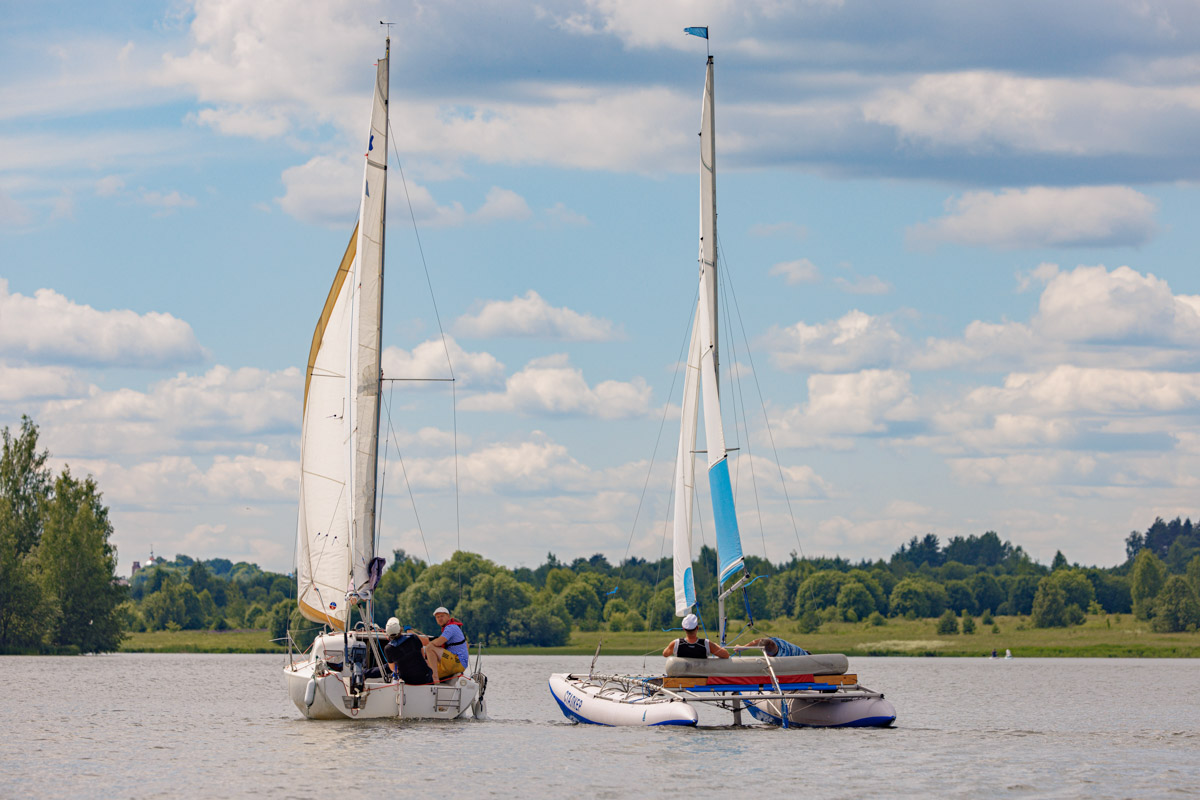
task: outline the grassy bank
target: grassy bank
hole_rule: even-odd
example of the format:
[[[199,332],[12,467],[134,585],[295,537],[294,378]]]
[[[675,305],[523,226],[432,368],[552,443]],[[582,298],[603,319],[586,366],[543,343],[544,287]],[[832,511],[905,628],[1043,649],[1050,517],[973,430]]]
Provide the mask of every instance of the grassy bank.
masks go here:
[[[839,652],[847,655],[981,657],[995,649],[1002,655],[1009,648],[1016,657],[1200,657],[1200,633],[1154,633],[1146,622],[1134,619],[1131,615],[1111,616],[1090,616],[1084,625],[1070,628],[1035,629],[1026,617],[996,617],[997,632],[977,622],[976,634],[936,635],[936,620],[889,619],[882,627],[863,623],[825,623],[817,633],[799,634],[792,620],[769,621],[758,625],[761,632],[793,641],[815,652]],[[165,631],[131,634],[121,647],[124,652],[280,653],[285,649],[271,642],[267,630],[250,631]],[[567,646],[554,648],[494,647],[486,651],[493,654],[590,655],[602,637],[604,653],[636,655],[660,651],[673,634],[660,632],[582,632],[575,629]],[[743,626],[736,622],[730,624],[731,639]],[[753,637],[747,632],[739,641],[747,641]]]
[[[268,630],[255,630],[204,631],[200,630],[162,631],[130,633],[121,645],[121,652],[194,653],[285,653],[285,648],[272,642]]]

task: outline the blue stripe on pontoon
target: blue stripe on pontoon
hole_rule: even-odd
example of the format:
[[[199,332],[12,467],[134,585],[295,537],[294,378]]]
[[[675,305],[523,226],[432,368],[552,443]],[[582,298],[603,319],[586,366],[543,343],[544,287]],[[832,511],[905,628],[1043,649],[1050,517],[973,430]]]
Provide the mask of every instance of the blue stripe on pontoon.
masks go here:
[[[719,566],[718,573],[719,581],[723,581],[742,564],[743,554],[728,468],[727,456],[709,468],[708,473],[718,548]]]
[[[605,724],[588,719],[579,714],[565,705],[559,697],[551,690],[552,695],[558,704],[560,708],[566,717],[575,721],[588,724],[605,725]]]

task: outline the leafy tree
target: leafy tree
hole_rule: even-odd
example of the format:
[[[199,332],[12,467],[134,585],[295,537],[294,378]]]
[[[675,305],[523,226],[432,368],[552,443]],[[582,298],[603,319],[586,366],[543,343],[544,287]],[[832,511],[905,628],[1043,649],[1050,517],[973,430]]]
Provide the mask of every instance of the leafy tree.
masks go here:
[[[1088,608],[1095,598],[1095,589],[1082,570],[1066,568],[1061,568],[1055,571],[1047,578],[1064,590],[1065,602],[1068,606],[1074,605],[1082,610]]]
[[[548,647],[567,645],[569,639],[569,627],[559,618],[543,607],[531,605],[513,612],[508,640],[509,644]]]
[[[1036,594],[1041,580],[1038,575],[1028,574],[1016,575],[1009,585],[1009,596],[1007,613],[1015,615],[1031,614]]]
[[[951,609],[966,609],[973,613],[977,606],[974,594],[965,580],[949,580],[944,585],[948,598],[948,604]]]
[[[946,609],[948,601],[947,593],[942,586],[922,577],[907,577],[898,582],[893,589],[890,601],[891,613],[896,616],[907,616],[910,612],[917,617],[930,617],[939,615]]]
[[[938,635],[954,635],[959,633],[959,625],[958,618],[952,610],[948,609],[939,617],[936,630]]]
[[[792,616],[797,606],[796,597],[800,585],[811,570],[810,566],[805,564],[806,569],[799,567],[782,571],[773,576],[767,583],[766,592],[767,614],[772,617]]]
[[[795,610],[796,616],[800,616],[809,611],[816,611],[836,605],[838,594],[842,585],[846,580],[846,574],[836,570],[821,570],[807,577],[800,585],[797,590]]]
[[[75,646],[82,652],[105,652],[117,650],[124,635],[117,607],[125,597],[125,588],[116,582],[117,550],[108,542],[113,530],[94,479],[76,480],[65,467],[54,484],[51,496],[45,503],[42,538],[38,546],[38,566],[46,593],[55,599],[59,612],[54,638],[57,644]]]
[[[972,616],[965,608],[961,615],[961,626],[963,634],[974,634],[976,627]]]
[[[1186,571],[1186,577],[1195,592],[1200,596],[1200,554],[1189,561]]]
[[[1062,569],[1068,568],[1069,564],[1066,558],[1060,550],[1057,550],[1051,566],[1052,572]]]
[[[1047,576],[1039,584],[1033,603],[1032,614],[1034,626],[1039,628],[1052,627],[1066,627],[1069,623],[1067,612],[1066,595],[1061,587]]]
[[[519,583],[506,570],[492,573],[479,573],[471,582],[469,597],[459,603],[461,618],[473,637],[480,637],[486,645],[491,641],[491,637],[505,638],[511,625],[512,612],[530,605],[532,598],[532,587]]]
[[[1131,582],[1131,591],[1133,611],[1138,619],[1149,619],[1153,612],[1153,600],[1163,588],[1166,576],[1164,565],[1151,548],[1147,547],[1138,553],[1133,566]],[[1157,522],[1162,523],[1160,518]]]
[[[48,497],[51,486],[51,472],[45,465],[49,451],[37,449],[38,427],[26,416],[22,416],[21,430],[14,438],[6,426],[0,433],[3,445],[0,455],[0,496],[8,501],[6,521],[15,551],[21,555],[31,552],[39,540],[42,528],[41,507]]]
[[[600,603],[593,588],[583,580],[576,580],[565,588],[560,596],[573,620],[577,622],[585,619],[594,620],[599,620],[600,614]],[[673,609],[673,593],[671,604]]]
[[[868,589],[857,581],[849,581],[840,588],[837,598],[837,608],[842,618],[852,621],[857,621],[865,618],[875,610],[875,601]]]
[[[985,572],[977,573],[969,580],[968,584],[974,596],[976,608],[981,612],[987,611],[995,613],[1001,604],[1005,601],[1007,596],[1000,584],[994,576]]]
[[[1200,625],[1200,600],[1189,582],[1180,575],[1172,575],[1166,582],[1162,590],[1154,601],[1154,617],[1151,624],[1155,631],[1168,632],[1195,631]]]

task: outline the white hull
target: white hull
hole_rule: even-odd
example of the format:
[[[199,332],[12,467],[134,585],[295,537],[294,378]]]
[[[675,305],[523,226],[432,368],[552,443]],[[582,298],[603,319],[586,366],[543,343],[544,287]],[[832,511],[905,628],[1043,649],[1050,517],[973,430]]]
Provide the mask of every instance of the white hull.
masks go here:
[[[626,687],[568,674],[551,674],[549,681],[549,688],[565,716],[577,722],[610,726],[658,726],[671,725],[696,726],[698,718],[696,710],[687,703],[661,695],[647,696],[631,695]]]
[[[896,716],[894,706],[883,697],[839,697],[835,695],[814,699],[804,698],[790,699],[781,704],[779,700],[746,701],[746,708],[756,720],[782,726],[781,706],[786,705],[788,727],[887,727],[894,723]]]
[[[284,679],[288,694],[297,707],[307,718],[325,720],[398,718],[409,719],[461,719],[470,716],[486,718],[486,706],[480,695],[480,683],[462,674],[437,685],[411,685],[379,679],[367,679],[364,691],[356,698],[349,694],[349,677],[330,671],[314,678],[315,660],[309,660],[284,667]],[[311,704],[307,703],[310,680],[314,685]]]

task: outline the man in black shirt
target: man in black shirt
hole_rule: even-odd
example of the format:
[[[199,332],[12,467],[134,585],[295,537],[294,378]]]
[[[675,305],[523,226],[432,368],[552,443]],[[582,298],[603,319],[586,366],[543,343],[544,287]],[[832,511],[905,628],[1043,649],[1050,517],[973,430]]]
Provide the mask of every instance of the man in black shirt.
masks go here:
[[[677,656],[688,658],[707,658],[711,655],[720,658],[729,658],[729,652],[718,644],[708,640],[698,638],[697,631],[699,624],[696,614],[689,614],[681,621],[686,637],[676,640],[672,640],[663,651],[663,657]]]
[[[409,684],[418,685],[432,684],[434,676],[425,660],[421,643],[417,636],[411,633],[402,633],[399,621],[395,618],[390,618],[385,629],[389,640],[382,650],[392,675]]]

